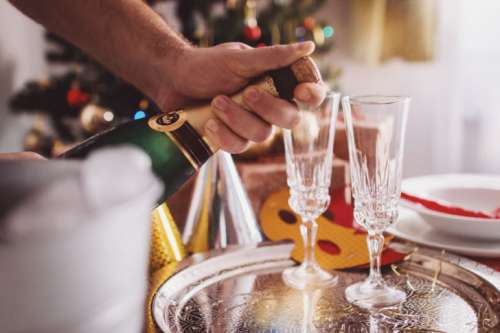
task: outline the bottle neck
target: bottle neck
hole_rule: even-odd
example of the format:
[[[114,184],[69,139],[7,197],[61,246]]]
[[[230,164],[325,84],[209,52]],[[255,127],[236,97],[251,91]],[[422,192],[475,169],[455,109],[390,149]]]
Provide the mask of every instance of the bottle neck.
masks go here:
[[[205,125],[209,119],[215,118],[210,104],[207,104],[162,114],[150,118],[149,123],[150,127],[157,131],[164,132],[176,145],[190,162],[195,169],[199,169],[204,162],[220,148],[216,143],[210,140],[205,130]],[[252,82],[253,86],[258,89],[269,93],[276,97],[280,96],[276,87],[275,82],[276,78],[271,75],[266,75]],[[229,97],[236,103],[244,107],[243,92],[241,91]]]

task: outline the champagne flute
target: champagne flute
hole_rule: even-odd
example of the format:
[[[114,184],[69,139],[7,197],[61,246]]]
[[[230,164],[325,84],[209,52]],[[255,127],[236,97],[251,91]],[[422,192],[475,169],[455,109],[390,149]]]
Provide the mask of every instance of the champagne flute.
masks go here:
[[[357,223],[364,227],[368,233],[367,238],[370,261],[370,273],[366,280],[348,287],[345,291],[346,299],[351,303],[367,309],[387,307],[395,305],[404,301],[406,297],[405,292],[388,285],[384,280],[381,273],[381,255],[384,243],[383,231],[398,219],[398,204],[401,192],[402,162],[407,115],[411,98],[395,96],[369,96],[351,97],[345,96],[342,101],[343,112],[346,123],[351,175],[351,182],[354,200],[354,217]]]
[[[297,102],[300,115],[300,121],[294,129],[284,131],[284,136],[287,176],[287,181],[290,189],[289,206],[301,217],[302,221],[300,228],[303,240],[304,250],[304,260],[300,266],[287,269],[283,273],[284,282],[297,289],[308,289],[332,286],[337,282],[337,277],[320,268],[315,257],[317,226],[315,219],[326,210],[330,201],[329,190],[331,179],[335,125],[340,97],[339,93],[329,92],[320,105],[312,106]]]

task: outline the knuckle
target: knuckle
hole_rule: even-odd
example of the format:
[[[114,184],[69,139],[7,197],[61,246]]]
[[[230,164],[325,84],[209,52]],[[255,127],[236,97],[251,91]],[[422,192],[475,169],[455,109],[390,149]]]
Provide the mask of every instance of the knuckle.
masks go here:
[[[236,42],[234,43],[235,47],[236,48],[237,48],[241,50],[249,49],[250,47],[250,46],[244,43],[240,42]]]
[[[299,124],[300,120],[300,116],[297,111],[292,113],[290,113],[290,115],[284,119],[283,127],[289,129],[293,128]]]
[[[271,135],[273,130],[271,125],[266,125],[262,127],[262,128],[255,132],[254,137],[252,140],[256,142],[262,142],[268,139]]]

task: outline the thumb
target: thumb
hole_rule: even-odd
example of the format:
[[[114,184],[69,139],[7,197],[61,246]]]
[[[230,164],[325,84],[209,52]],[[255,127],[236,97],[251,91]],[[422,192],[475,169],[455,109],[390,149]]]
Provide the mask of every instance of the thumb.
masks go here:
[[[247,78],[251,78],[259,75],[267,71],[284,67],[289,65],[303,57],[311,54],[314,50],[315,46],[313,42],[306,42],[284,45],[275,45],[267,47],[257,48],[252,48],[240,50],[234,50],[231,56],[231,60],[229,63],[232,71],[238,75]]]

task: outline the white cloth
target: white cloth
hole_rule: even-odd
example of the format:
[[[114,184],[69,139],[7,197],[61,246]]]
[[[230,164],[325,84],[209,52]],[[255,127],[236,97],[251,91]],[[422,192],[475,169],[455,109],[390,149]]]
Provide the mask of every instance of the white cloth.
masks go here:
[[[146,288],[149,247],[150,214],[161,191],[160,184],[151,171],[149,158],[141,151],[126,146],[97,152],[81,163],[73,161],[17,162],[0,162],[0,172],[7,177],[0,181],[0,228],[2,235],[0,242],[0,325],[2,332],[115,332],[141,332]]]

